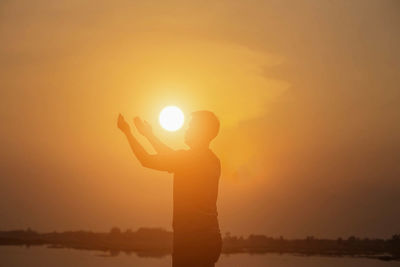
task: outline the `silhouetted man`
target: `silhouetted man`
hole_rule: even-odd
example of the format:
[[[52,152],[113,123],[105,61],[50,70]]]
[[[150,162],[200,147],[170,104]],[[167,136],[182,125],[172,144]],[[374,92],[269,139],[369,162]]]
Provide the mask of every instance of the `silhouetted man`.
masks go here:
[[[187,150],[173,150],[161,142],[153,133],[150,125],[135,116],[134,123],[139,132],[147,138],[158,153],[154,155],[147,153],[131,132],[129,125],[120,114],[118,120],[118,127],[125,133],[133,152],[142,165],[149,168],[174,173],[173,188],[173,227],[174,233],[172,263],[173,267],[183,266],[188,267],[213,267],[220,256],[222,243],[217,216],[217,210],[216,203],[218,191],[218,185],[220,174],[220,162],[216,155],[209,149],[210,142],[217,136],[219,129],[219,121],[213,113],[208,111],[198,111],[193,113],[188,129],[185,134],[185,143],[191,148]]]

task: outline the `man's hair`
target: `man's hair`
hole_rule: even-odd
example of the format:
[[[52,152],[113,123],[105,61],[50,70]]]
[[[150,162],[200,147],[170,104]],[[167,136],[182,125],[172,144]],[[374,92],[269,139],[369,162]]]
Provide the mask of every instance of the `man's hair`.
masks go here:
[[[196,111],[191,114],[192,116],[193,121],[195,121],[204,131],[205,137],[210,141],[216,137],[219,131],[220,125],[219,119],[217,117],[213,112],[205,110],[199,110],[201,111]]]

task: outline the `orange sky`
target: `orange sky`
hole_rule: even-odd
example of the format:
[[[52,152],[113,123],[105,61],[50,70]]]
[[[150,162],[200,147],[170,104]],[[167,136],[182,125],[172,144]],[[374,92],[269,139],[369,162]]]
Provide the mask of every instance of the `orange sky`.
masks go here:
[[[186,114],[199,109],[212,109],[220,118],[222,125],[220,136],[214,141],[213,148],[221,157],[223,166],[219,202],[221,230],[237,234],[262,233],[275,236],[303,237],[309,235],[328,237],[355,235],[368,236],[389,236],[399,231],[400,197],[400,89],[400,34],[400,4],[396,1],[266,1],[112,1],[1,1],[0,6],[0,115],[2,126],[0,133],[0,229],[33,228],[42,231],[76,229],[107,230],[114,226],[134,229],[141,226],[159,226],[170,229],[172,202],[172,180],[170,175],[143,169],[131,154],[126,141],[116,128],[116,117],[119,111],[129,118],[139,114],[151,122],[160,138],[175,148],[183,148],[183,130],[174,133],[164,132],[156,122],[161,107],[172,104],[180,106]]]

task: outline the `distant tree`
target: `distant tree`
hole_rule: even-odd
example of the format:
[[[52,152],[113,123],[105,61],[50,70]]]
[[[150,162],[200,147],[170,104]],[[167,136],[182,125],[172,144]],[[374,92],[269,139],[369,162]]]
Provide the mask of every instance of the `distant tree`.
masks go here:
[[[396,242],[400,241],[400,234],[397,234],[392,236],[392,240]]]
[[[110,234],[114,236],[122,234],[121,233],[121,232],[120,228],[116,227],[113,227],[112,229],[111,227]]]
[[[350,236],[347,241],[351,243],[353,243],[358,239],[354,236]]]
[[[29,227],[26,229],[26,233],[29,234],[37,234],[37,232],[33,230]]]
[[[110,255],[111,257],[115,257],[119,255],[120,253],[120,251],[118,250],[112,250],[114,249],[110,250]]]
[[[225,239],[228,239],[228,241],[231,237],[231,233],[230,232],[226,232],[225,235]]]

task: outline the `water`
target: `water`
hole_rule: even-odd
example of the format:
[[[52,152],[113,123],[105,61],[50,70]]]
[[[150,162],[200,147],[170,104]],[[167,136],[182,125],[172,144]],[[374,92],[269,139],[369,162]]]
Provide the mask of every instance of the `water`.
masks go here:
[[[129,255],[124,253],[111,257],[102,252],[70,249],[62,248],[63,249],[48,248],[44,246],[37,246],[28,248],[17,246],[0,246],[0,267],[43,267],[50,266],[65,267],[69,266],[78,267],[131,267],[135,266],[146,267],[167,267],[171,265],[171,256],[165,256],[160,258],[140,257],[133,253]],[[400,266],[400,262],[396,261],[388,262],[372,259],[344,257],[300,256],[288,254],[259,254],[255,255],[247,254],[222,254],[216,267],[259,267],[263,266],[274,267],[293,267],[291,266],[306,267],[356,267],[360,266],[367,267],[383,267]]]

